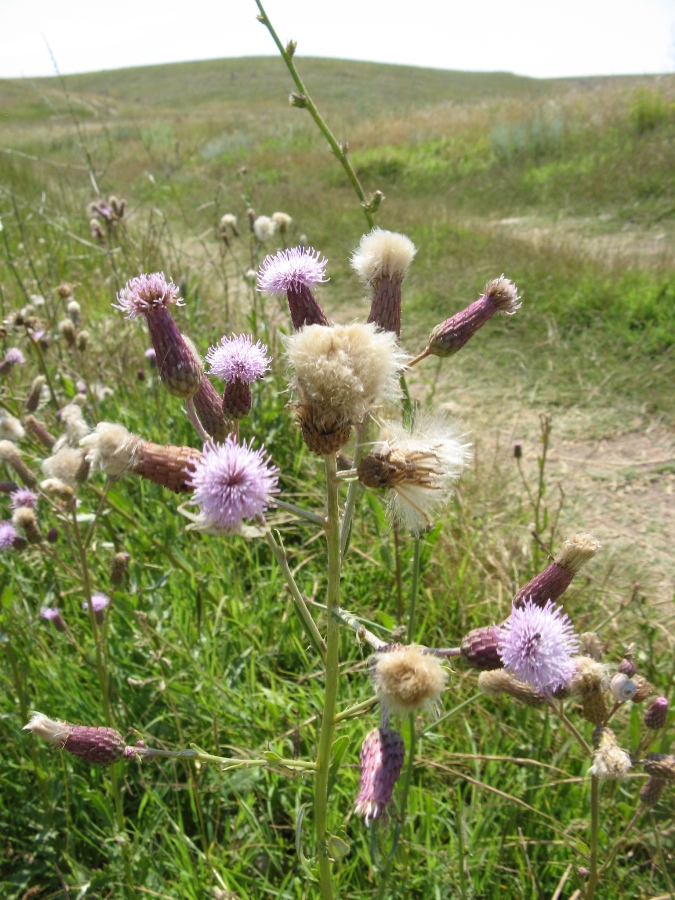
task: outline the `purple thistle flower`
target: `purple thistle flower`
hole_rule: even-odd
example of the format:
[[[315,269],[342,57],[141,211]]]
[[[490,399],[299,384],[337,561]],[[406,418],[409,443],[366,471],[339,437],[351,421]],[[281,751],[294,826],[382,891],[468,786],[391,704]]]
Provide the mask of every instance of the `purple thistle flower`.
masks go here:
[[[143,274],[129,281],[123,290],[118,293],[117,297],[118,303],[112,306],[126,313],[126,319],[136,319],[139,315],[146,314],[155,307],[166,307],[171,303],[181,306],[185,303],[178,297],[179,289],[170,279],[167,283],[164,273],[155,273],[151,274]]]
[[[7,363],[11,365],[19,365],[25,363],[25,359],[24,355],[20,349],[15,347],[7,349],[4,360]]]
[[[233,336],[231,338],[223,337],[219,344],[209,349],[206,355],[206,360],[211,366],[209,373],[215,375],[228,383],[240,381],[246,384],[250,384],[257,379],[261,379],[270,366],[271,358],[266,356],[267,348],[260,340],[253,344],[252,337],[247,335]]]
[[[52,622],[57,630],[64,632],[67,630],[67,626],[58,609],[46,607],[40,610],[40,616],[45,619]]]
[[[229,436],[223,444],[209,443],[205,445],[202,459],[195,463],[195,470],[187,484],[194,490],[193,502],[199,506],[199,520],[203,526],[233,533],[240,531],[243,520],[261,515],[268,507],[272,494],[278,491],[278,468],[270,465],[270,457],[265,458],[263,447],[255,451],[247,443],[238,444],[233,436]]]
[[[326,281],[325,272],[326,260],[321,258],[319,252],[311,248],[295,247],[267,257],[262,263],[258,277],[258,287],[260,291],[266,291],[274,295],[286,294],[291,318],[294,327],[297,331],[305,325],[317,324],[325,326],[329,324],[324,313],[311,291],[317,283]]]
[[[304,288],[313,289],[317,284],[329,280],[325,277],[326,259],[322,259],[320,253],[312,248],[294,247],[266,257],[261,265],[258,277],[258,287],[260,291],[265,291],[274,295],[282,295],[290,291],[299,292]]]
[[[542,607],[528,600],[519,608],[513,606],[511,616],[502,627],[502,639],[499,650],[506,670],[538,692],[549,693],[566,684],[575,669],[570,658],[579,645],[568,617],[560,606],[556,608],[550,600]]]
[[[17,532],[11,522],[7,521],[0,521],[0,551],[1,551],[11,548],[17,538]]]
[[[10,494],[10,505],[12,509],[16,509],[20,507],[27,507],[33,509],[36,507],[38,498],[37,494],[26,488],[19,488],[18,490],[14,491]]]
[[[110,605],[110,598],[105,594],[101,592],[94,592],[91,597],[91,602],[94,613],[98,622],[101,623],[103,620],[106,608]],[[86,611],[89,609],[89,605],[86,600],[82,602],[82,609]]]

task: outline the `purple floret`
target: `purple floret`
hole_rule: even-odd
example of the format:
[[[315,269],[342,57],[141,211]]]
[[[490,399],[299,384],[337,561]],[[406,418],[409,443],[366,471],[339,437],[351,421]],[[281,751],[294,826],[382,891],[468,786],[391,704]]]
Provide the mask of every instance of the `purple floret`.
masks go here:
[[[230,532],[240,531],[243,521],[262,515],[269,505],[272,496],[278,489],[278,468],[270,464],[271,457],[265,457],[264,446],[255,451],[247,443],[238,444],[233,436],[228,436],[224,444],[209,443],[205,445],[202,459],[196,463],[195,470],[188,483],[194,492],[193,502],[199,506],[200,518],[204,526]]]
[[[26,488],[19,488],[18,490],[14,491],[10,494],[10,505],[12,509],[16,509],[20,507],[26,507],[34,509],[37,505],[38,495],[32,491]]]
[[[218,345],[209,349],[206,355],[206,360],[211,366],[209,373],[215,375],[228,383],[240,381],[246,384],[250,384],[257,379],[261,379],[270,366],[271,358],[266,357],[267,347],[258,340],[254,345],[251,337],[247,335],[233,336],[231,338],[223,337]]]
[[[502,640],[499,652],[506,669],[518,679],[525,682],[537,691],[549,693],[565,685],[573,673],[574,667],[571,661],[572,654],[578,650],[579,644],[569,619],[560,606],[556,608],[550,600],[542,607],[527,599],[521,608],[513,607],[511,616],[502,627]]]
[[[12,365],[20,365],[25,363],[25,359],[24,355],[20,349],[15,347],[12,347],[7,349],[5,356],[5,362]]]
[[[112,305],[117,309],[121,310],[126,313],[126,319],[133,319],[152,310],[153,307],[165,307],[169,304],[184,305],[183,301],[179,298],[179,289],[171,280],[167,281],[163,273],[155,273],[151,274],[143,274],[129,281],[123,290],[118,293],[117,297],[118,303]]]
[[[295,247],[266,257],[261,266],[258,276],[258,289],[274,295],[283,295],[291,291],[299,292],[303,287],[312,290],[316,284],[329,280],[325,277],[325,269],[328,261],[321,258],[320,253],[312,248]]]
[[[18,535],[12,523],[8,521],[0,521],[0,551],[8,549],[12,547]]]

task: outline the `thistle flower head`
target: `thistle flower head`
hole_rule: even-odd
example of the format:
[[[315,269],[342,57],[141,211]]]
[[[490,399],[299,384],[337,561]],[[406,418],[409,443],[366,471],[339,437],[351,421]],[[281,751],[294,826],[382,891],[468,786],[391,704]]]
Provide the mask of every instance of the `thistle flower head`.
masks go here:
[[[485,287],[484,296],[496,306],[498,310],[508,315],[512,315],[521,307],[522,303],[517,291],[516,285],[503,275],[487,283]]]
[[[44,607],[40,611],[40,616],[46,620],[52,622],[55,628],[59,631],[67,631],[67,626],[60,612],[57,608]]]
[[[19,348],[13,347],[7,349],[5,354],[4,361],[10,365],[20,365],[25,363],[25,356]]]
[[[299,397],[299,415],[305,436],[310,432],[338,432],[346,427],[347,433],[342,443],[348,439],[348,430],[352,423],[357,422],[382,398],[394,399],[398,389],[398,375],[404,367],[405,355],[397,345],[395,333],[379,331],[374,324],[354,324],[347,326],[333,326],[309,325],[285,339],[285,349],[294,372],[292,385]]]
[[[134,319],[141,315],[147,315],[153,308],[162,307],[166,308],[168,304],[185,305],[179,297],[179,289],[171,280],[167,281],[163,273],[154,273],[152,274],[143,274],[128,281],[125,287],[117,296],[118,303],[112,306],[126,313],[126,319]]]
[[[40,713],[33,713],[32,718],[23,730],[31,732],[51,744],[92,764],[107,766],[123,758],[129,758],[135,755],[134,747],[126,747],[122,734],[111,728],[101,727],[80,726],[51,719]]]
[[[502,627],[503,635],[500,652],[505,668],[517,678],[529,684],[534,690],[549,693],[566,684],[575,669],[570,659],[578,647],[578,642],[569,619],[560,606],[556,607],[549,601],[542,608],[527,600],[520,608],[513,606],[511,616]]]
[[[353,253],[351,259],[352,267],[368,286],[380,278],[390,278],[403,279],[417,251],[412,241],[406,236],[402,234],[384,230],[376,227],[369,233],[363,236],[358,247]]]
[[[260,215],[253,221],[253,230],[257,241],[262,244],[266,242],[272,238],[276,229],[275,223],[270,217]]]
[[[436,657],[423,651],[420,647],[413,645],[397,647],[375,654],[374,659],[373,680],[375,688],[383,707],[387,712],[404,715],[410,712],[424,708],[437,706],[449,676]]]
[[[0,521],[0,552],[8,549],[12,547],[18,536],[17,532],[13,524],[9,521]]]
[[[555,558],[555,563],[559,566],[577,574],[580,570],[601,548],[600,542],[589,533],[578,533],[571,536],[565,543]]]
[[[385,815],[403,764],[405,755],[405,746],[400,734],[394,729],[379,728],[372,731],[364,739],[360,756],[360,778],[359,791],[355,804],[355,812],[365,817],[366,826]]]
[[[15,442],[22,440],[25,436],[25,431],[19,419],[9,414],[0,417],[0,440],[9,440]]]
[[[251,445],[237,443],[233,436],[229,436],[223,444],[209,443],[205,445],[202,459],[194,463],[194,471],[189,477],[187,483],[194,492],[193,502],[199,506],[199,522],[202,527],[229,533],[237,533],[241,528],[243,521],[262,515],[271,501],[271,495],[278,491],[278,468],[270,464],[271,458],[265,456],[264,446],[254,451]]]
[[[278,211],[273,213],[271,218],[274,223],[276,228],[282,235],[286,233],[293,220],[291,216],[286,213],[281,211]]]
[[[91,595],[91,604],[96,617],[100,620],[110,603],[110,598],[105,594],[101,592],[96,592]],[[85,599],[81,605],[83,610],[88,611],[89,605]]]
[[[629,754],[618,746],[616,736],[610,728],[603,728],[598,744],[593,756],[593,764],[589,770],[589,774],[596,776],[602,780],[623,780],[631,767],[631,760]]]
[[[555,602],[567,589],[578,572],[600,549],[600,543],[591,534],[575,534],[565,542],[562,549],[550,564],[517,592],[513,602],[517,606],[521,606],[527,599],[539,606],[544,606],[548,600]]]
[[[291,291],[299,292],[303,287],[312,291],[317,284],[328,280],[325,276],[325,271],[327,260],[321,257],[320,253],[312,248],[294,247],[266,257],[261,265],[257,280],[259,290],[268,292],[273,295],[283,295]]]
[[[270,366],[271,358],[266,356],[267,348],[260,340],[254,344],[251,336],[242,334],[231,338],[223,337],[217,345],[209,349],[206,355],[206,360],[211,367],[208,373],[215,375],[228,383],[239,381],[249,385],[258,379],[262,379]]]
[[[462,441],[455,427],[445,418],[419,415],[411,432],[395,421],[383,422],[384,439],[374,445],[370,453],[361,462],[358,467],[359,479],[367,486],[388,489],[387,502],[391,520],[418,535],[429,523],[431,514],[449,499],[453,486],[468,458],[470,445]]]
[[[10,505],[13,510],[19,507],[28,507],[33,509],[37,506],[38,496],[36,493],[26,488],[19,488],[18,490],[14,491],[10,494]]]

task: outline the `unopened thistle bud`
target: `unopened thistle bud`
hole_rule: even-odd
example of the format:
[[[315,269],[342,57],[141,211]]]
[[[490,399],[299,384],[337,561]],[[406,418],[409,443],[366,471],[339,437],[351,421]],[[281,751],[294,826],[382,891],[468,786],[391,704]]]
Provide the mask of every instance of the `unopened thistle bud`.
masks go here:
[[[492,695],[507,695],[530,707],[538,707],[546,703],[546,697],[524,682],[518,680],[502,669],[482,671],[478,679],[478,687],[484,693]]]
[[[659,697],[652,702],[647,709],[644,716],[644,724],[646,728],[653,730],[657,730],[665,726],[668,715],[669,703],[667,698],[663,697]]]
[[[76,341],[77,345],[77,349],[81,352],[85,352],[87,348],[89,340],[89,332],[85,330],[78,332]]]
[[[30,721],[23,730],[29,731],[51,744],[94,765],[108,766],[124,758],[129,758],[135,755],[134,747],[127,747],[121,734],[112,728],[102,727],[81,726],[50,719],[40,713],[34,713]]]
[[[593,764],[588,773],[604,780],[623,780],[631,767],[630,755],[619,747],[614,732],[608,728],[603,728],[593,756]]]
[[[586,720],[601,726],[606,722],[609,712],[606,696],[607,683],[606,678],[606,669],[603,665],[588,657],[575,657],[574,662],[574,672],[568,686],[572,694],[581,705],[582,715]]]
[[[365,414],[381,399],[396,397],[398,390],[398,376],[404,365],[405,356],[399,348],[394,333],[380,331],[372,324],[355,324],[347,326],[331,326],[310,325],[285,339],[285,348],[294,373],[292,385],[298,397],[296,409],[305,442],[311,451],[323,455],[334,452],[348,442],[352,424],[362,421]]]
[[[462,659],[470,666],[483,671],[494,670],[503,668],[503,662],[499,654],[499,648],[502,637],[501,627],[495,625],[472,629],[463,639],[460,646]]]
[[[118,585],[122,583],[129,566],[130,554],[126,552],[118,552],[112,559],[110,574],[110,582],[114,585]]]
[[[590,560],[600,548],[600,543],[589,534],[575,534],[567,541],[552,563],[533,579],[519,590],[514,598],[514,605],[520,608],[527,599],[538,606],[544,606],[549,599],[554,602],[566,591],[575,576],[586,562]]]
[[[142,275],[129,281],[123,291],[118,294],[118,302],[114,307],[127,313],[127,319],[133,319],[141,315],[145,316],[156,355],[160,376],[167,389],[176,396],[189,399],[196,394],[203,376],[203,368],[201,362],[180,332],[169,311],[169,304],[182,305],[176,285],[167,281],[161,272],[149,275]]]
[[[23,532],[29,543],[39,543],[42,539],[37,517],[35,510],[29,507],[19,507],[13,511],[12,518],[12,522],[16,528]]]
[[[57,528],[53,526],[48,530],[46,535],[46,539],[48,543],[53,544],[57,543],[59,537],[59,533]]]
[[[633,703],[640,703],[645,701],[653,691],[653,687],[647,679],[639,675],[634,675],[633,680],[636,686],[636,692],[632,698],[631,697]]]
[[[650,775],[671,782],[675,781],[675,756],[656,753],[651,753],[641,762],[645,772]]]
[[[640,800],[645,806],[650,807],[655,805],[658,801],[664,789],[668,783],[666,779],[650,776],[641,789],[639,793]]]
[[[403,715],[420,709],[436,707],[447,682],[448,674],[436,657],[425,652],[418,645],[396,646],[397,647],[374,654],[373,680],[376,692],[384,709],[388,712]]]
[[[358,247],[352,255],[351,262],[352,267],[367,285],[371,298],[371,306],[367,322],[373,322],[384,330],[394,332],[400,339],[401,325],[401,284],[416,253],[415,245],[404,235],[376,228],[368,234],[363,236]]]
[[[123,426],[114,423],[100,422],[92,433],[80,442],[89,463],[94,471],[102,471],[112,478],[120,478],[129,473],[136,474],[177,493],[190,491],[187,480],[191,472],[190,466],[202,458],[201,452],[195,448],[155,444],[127,431]]]
[[[321,325],[328,326],[328,320],[314,296],[313,291],[317,284],[327,281],[325,276],[326,260],[321,257],[320,253],[312,248],[295,247],[265,258],[262,264],[257,278],[259,290],[278,296],[286,295],[293,327],[298,330],[305,325]]]
[[[512,316],[521,306],[516,286],[510,281],[502,276],[487,284],[483,295],[475,302],[434,328],[429,338],[427,347],[421,356],[433,355],[447,357],[459,351],[478,330],[496,313],[503,312]]]
[[[41,375],[33,379],[30,391],[25,402],[25,408],[31,413],[35,411],[38,407],[45,382],[45,377]]]
[[[72,349],[76,346],[77,334],[75,326],[70,318],[59,321],[58,328],[59,334],[64,340],[68,347]]]
[[[25,484],[31,486],[36,483],[36,478],[25,463],[20,452],[12,441],[6,440],[0,440],[0,462],[4,462],[13,468]]]
[[[359,791],[355,805],[355,812],[365,818],[366,826],[384,816],[392,797],[394,788],[400,774],[405,756],[405,747],[402,737],[396,730],[388,728],[378,728],[368,733],[363,743],[360,756],[360,776]]]
[[[631,678],[636,674],[637,668],[632,658],[627,654],[617,668],[617,672],[626,675]]]
[[[199,389],[193,399],[196,412],[202,426],[215,442],[221,443],[225,441],[231,430],[231,422],[224,417],[222,399],[207,377],[203,377]]]
[[[235,237],[240,236],[237,227],[237,217],[232,214],[225,214],[221,217],[220,224],[220,229],[221,235],[227,235],[230,230]]]
[[[31,415],[26,415],[22,421],[26,430],[40,441],[47,449],[51,449],[56,442],[56,438],[50,433],[46,426],[42,421]]]
[[[73,285],[67,283],[63,283],[59,285],[57,290],[58,294],[61,299],[66,299],[72,296],[73,292]]]

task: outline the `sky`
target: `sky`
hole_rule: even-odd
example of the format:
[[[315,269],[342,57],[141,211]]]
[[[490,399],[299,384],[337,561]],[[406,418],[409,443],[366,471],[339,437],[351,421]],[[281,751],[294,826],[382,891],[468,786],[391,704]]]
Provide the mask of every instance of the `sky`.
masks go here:
[[[463,2],[446,0],[265,0],[265,9],[284,43],[290,39],[298,41],[298,55],[352,59],[474,71],[505,71],[536,77],[656,73],[675,72],[675,0],[474,0]],[[253,0],[116,0],[110,4],[88,0],[0,0],[0,78],[52,75],[55,71],[50,50],[62,74],[198,59],[274,55],[276,51],[268,32],[256,19],[257,9]]]

